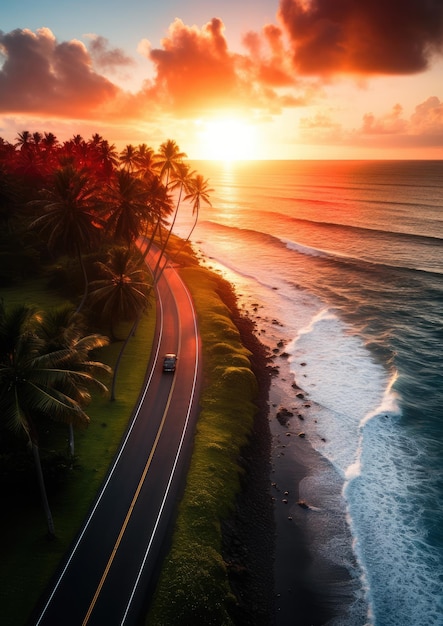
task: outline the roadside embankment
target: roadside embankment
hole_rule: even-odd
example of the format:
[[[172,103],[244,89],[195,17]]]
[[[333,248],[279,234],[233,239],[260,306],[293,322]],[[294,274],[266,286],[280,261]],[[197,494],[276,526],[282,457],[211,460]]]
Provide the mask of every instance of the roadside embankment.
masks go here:
[[[250,624],[267,626],[272,623],[274,529],[271,497],[269,491],[269,461],[270,439],[267,418],[267,399],[270,377],[266,350],[253,334],[253,322],[239,314],[232,286],[215,273],[195,265],[180,270],[195,303],[202,340],[204,376],[201,406],[185,493],[180,504],[170,551],[165,561],[152,605],[146,623],[150,625],[217,624]]]

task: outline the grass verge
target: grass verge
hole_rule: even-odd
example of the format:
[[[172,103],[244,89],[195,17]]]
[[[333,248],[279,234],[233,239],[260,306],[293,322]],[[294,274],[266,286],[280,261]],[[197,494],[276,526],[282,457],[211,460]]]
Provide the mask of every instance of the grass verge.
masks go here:
[[[146,620],[148,626],[169,626],[201,623],[220,626],[232,624],[232,614],[236,601],[229,584],[227,568],[222,555],[222,520],[232,513],[239,490],[242,471],[238,461],[242,449],[247,443],[252,430],[257,407],[254,403],[257,393],[257,382],[251,368],[250,353],[242,343],[239,331],[232,319],[231,312],[221,296],[229,287],[224,280],[212,272],[200,267],[187,267],[180,272],[189,288],[195,303],[202,340],[205,378],[201,400],[201,409],[196,432],[193,453],[184,496],[180,504],[170,552],[165,561],[153,602]]]

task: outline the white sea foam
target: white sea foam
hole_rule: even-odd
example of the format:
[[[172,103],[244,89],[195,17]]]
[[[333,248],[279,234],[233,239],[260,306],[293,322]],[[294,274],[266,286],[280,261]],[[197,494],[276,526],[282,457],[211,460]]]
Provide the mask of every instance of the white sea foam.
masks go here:
[[[319,411],[316,428],[321,436],[318,447],[322,452],[337,468],[344,478],[348,470],[355,472],[359,462],[359,449],[361,426],[381,403],[387,383],[385,370],[373,360],[360,338],[349,333],[349,329],[329,309],[324,309],[311,319],[309,324],[299,333],[287,348],[291,369],[297,383],[308,395],[309,399],[319,405]]]
[[[310,400],[318,405],[314,429],[310,434],[310,442],[329,459],[342,475],[344,482],[343,494],[347,503],[350,527],[355,538],[354,549],[362,569],[361,574],[362,588],[366,589],[370,610],[368,618],[371,623],[387,626],[402,624],[438,624],[435,619],[436,586],[431,577],[427,588],[429,596],[429,617],[427,622],[411,604],[418,603],[413,590],[422,587],[418,580],[430,576],[432,559],[426,559],[422,565],[419,560],[423,553],[414,543],[422,536],[411,499],[403,494],[415,484],[410,469],[407,481],[404,472],[409,467],[411,450],[403,448],[410,440],[399,441],[397,425],[400,413],[397,395],[393,389],[397,375],[391,376],[374,360],[359,337],[351,334],[345,324],[325,307],[298,334],[289,346],[291,368],[298,386],[302,388]],[[341,535],[332,527],[331,538],[323,548],[325,556],[332,554],[338,564],[347,557],[335,535]],[[376,615],[391,615],[385,622],[373,621],[372,612]],[[395,581],[395,593],[398,599],[392,597],[392,581]],[[399,608],[392,612],[393,603],[399,601]],[[422,597],[419,605],[423,607],[426,598]],[[403,617],[397,622],[400,611]],[[415,561],[411,572],[411,561]],[[321,481],[325,476],[315,478]],[[415,615],[412,621],[408,615]]]
[[[281,241],[291,250],[305,254],[310,256],[319,257],[327,257],[334,256],[337,254],[309,246],[305,245],[289,240],[282,238]]]
[[[427,542],[423,526],[423,508],[420,503],[423,492],[428,492],[431,478],[425,469],[426,460],[413,440],[400,434],[397,421],[389,415],[379,414],[365,424],[361,457],[361,472],[346,484],[345,493],[349,506],[351,526],[357,538],[355,549],[359,559],[365,568],[370,590],[370,599],[377,626],[441,626],[443,613],[442,585],[443,581],[443,568],[441,556]],[[436,507],[441,506],[436,499]]]

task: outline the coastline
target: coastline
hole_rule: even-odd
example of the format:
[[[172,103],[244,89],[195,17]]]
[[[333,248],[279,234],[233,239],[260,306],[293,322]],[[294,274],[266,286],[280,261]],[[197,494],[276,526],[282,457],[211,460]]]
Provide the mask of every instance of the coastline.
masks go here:
[[[259,385],[254,431],[249,444],[243,451],[241,462],[246,471],[235,514],[231,519],[225,521],[223,528],[224,547],[223,554],[229,568],[231,585],[239,603],[236,623],[247,626],[320,626],[329,622],[340,613],[344,603],[352,601],[346,588],[349,581],[349,571],[314,557],[312,550],[312,537],[309,531],[309,510],[299,505],[299,486],[311,468],[321,462],[321,456],[312,449],[308,442],[298,437],[291,437],[292,454],[286,455],[288,424],[279,420],[277,414],[281,406],[278,388],[272,381],[284,371],[285,356],[273,354],[260,340],[252,313],[239,310],[234,286],[229,283],[222,295],[239,330],[243,343],[252,353],[251,364]],[[281,433],[276,437],[275,424]]]

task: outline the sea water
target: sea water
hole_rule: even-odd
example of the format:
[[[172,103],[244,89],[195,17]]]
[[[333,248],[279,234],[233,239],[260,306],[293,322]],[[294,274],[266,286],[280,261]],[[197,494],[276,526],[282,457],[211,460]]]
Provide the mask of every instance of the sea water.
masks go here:
[[[283,344],[291,379],[276,381],[287,395],[287,404],[294,403],[294,385],[303,392],[306,417],[302,423],[307,442],[325,459],[325,464],[312,468],[300,486],[300,492],[319,514],[309,518],[317,552],[350,572],[354,598],[337,618],[336,624],[387,626],[443,626],[443,399],[442,355],[443,335],[443,161],[273,162],[192,164],[210,181],[212,207],[202,206],[192,241],[235,285],[241,303],[255,318],[262,340],[271,348]],[[183,206],[178,231],[185,238],[193,222],[190,207]],[[327,499],[331,487],[339,488],[342,497]]]

